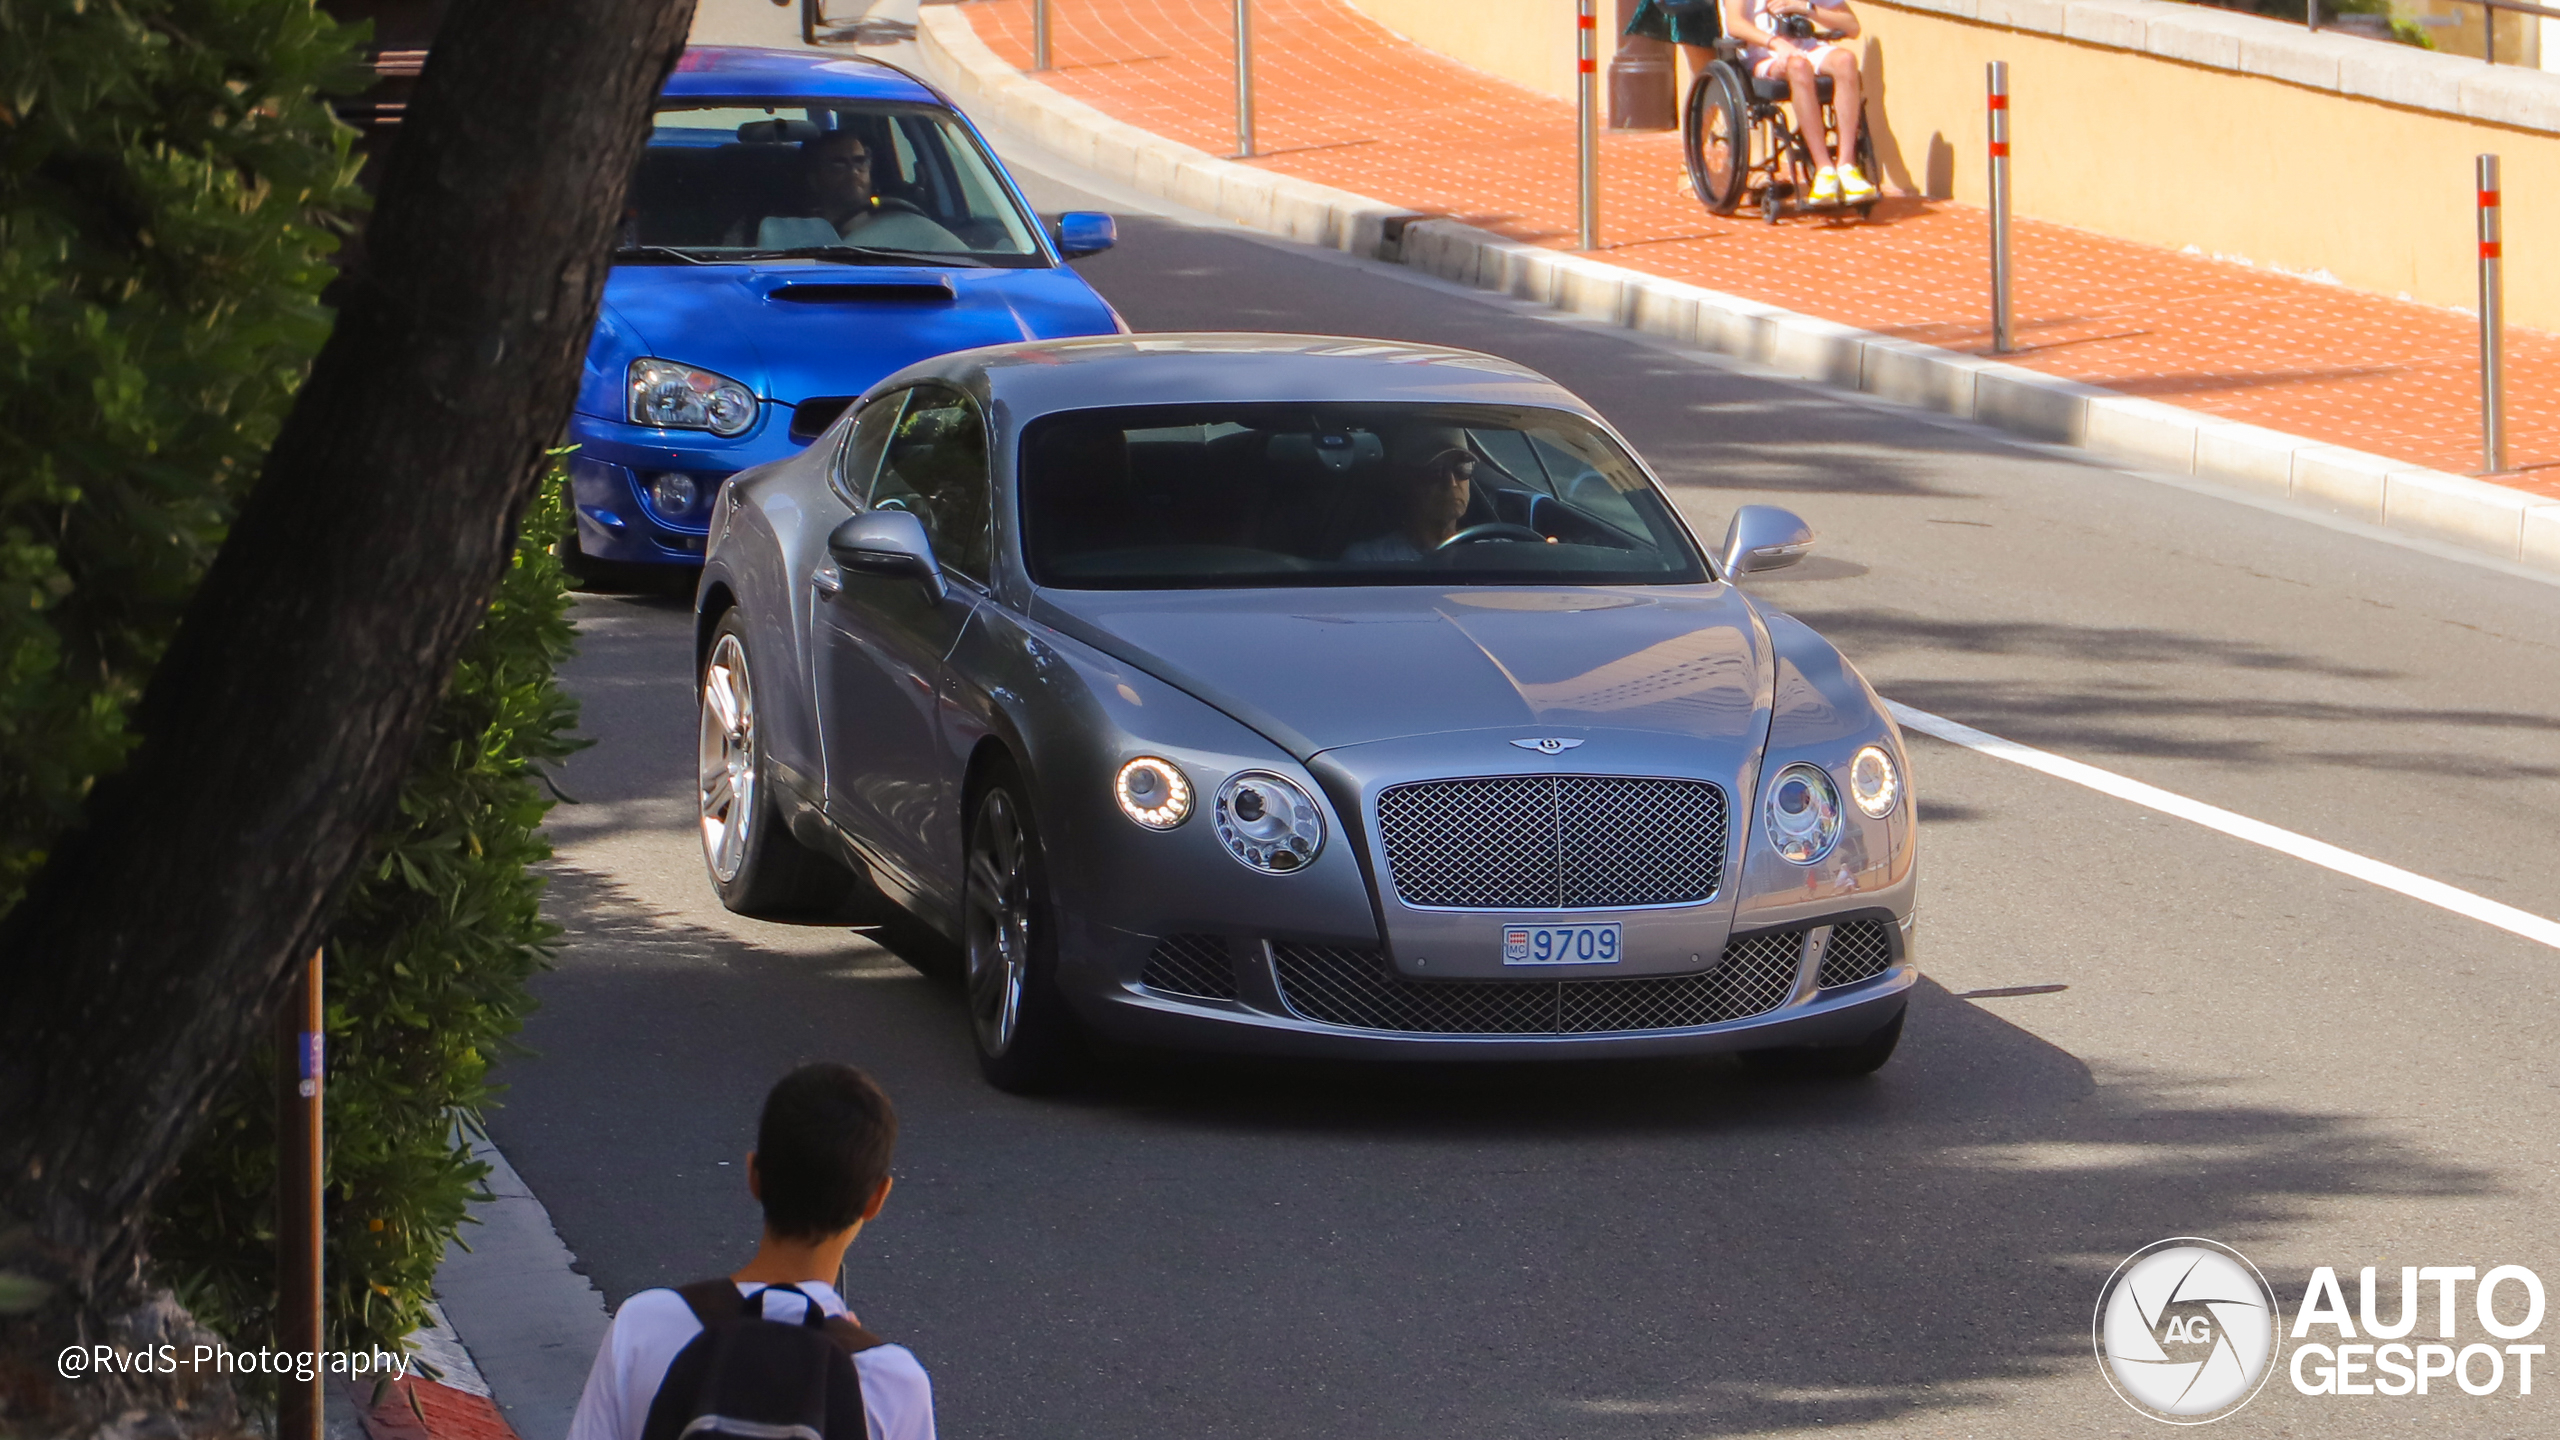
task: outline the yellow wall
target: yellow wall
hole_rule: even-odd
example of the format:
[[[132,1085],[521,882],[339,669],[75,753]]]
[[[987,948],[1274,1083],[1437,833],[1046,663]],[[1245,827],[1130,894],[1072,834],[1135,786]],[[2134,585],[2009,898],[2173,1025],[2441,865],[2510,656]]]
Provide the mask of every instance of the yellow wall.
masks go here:
[[[2140,54],[1857,0],[1881,161],[1893,187],[1978,204],[1985,202],[1984,63],[2003,58],[2011,64],[2016,212],[2146,243],[2197,250],[2446,307],[2477,303],[2471,181],[2476,153],[2502,155],[2506,204],[2508,318],[2512,323],[2560,331],[2560,135],[2478,122]],[[1472,66],[1566,99],[1572,95],[1571,0],[1350,0],[1386,27]],[[1602,0],[1604,33],[1615,6]]]
[[[1575,0],[1346,0],[1351,6],[1404,37],[1475,68],[1563,100],[1575,99]],[[1600,0],[1603,59],[1615,43],[1609,36],[1615,0]]]
[[[2485,151],[2503,156],[2509,321],[2560,330],[2560,262],[2560,193],[2560,137],[2367,101],[2271,80],[1866,3],[1862,60],[1880,98],[1879,157],[1894,185],[1979,205],[1987,200],[1983,95],[1986,60],[2009,61],[2016,212],[2165,247],[2188,247],[2302,273],[2324,271],[2348,286],[2453,307],[2477,303],[2472,158]]]

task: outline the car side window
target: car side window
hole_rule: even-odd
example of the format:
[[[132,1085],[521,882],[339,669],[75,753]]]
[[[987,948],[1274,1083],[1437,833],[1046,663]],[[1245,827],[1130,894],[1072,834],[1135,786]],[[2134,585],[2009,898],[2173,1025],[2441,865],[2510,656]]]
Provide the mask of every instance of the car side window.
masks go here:
[[[910,391],[871,491],[872,508],[906,509],[917,515],[940,563],[946,568],[983,583],[987,575],[991,546],[992,492],[986,424],[973,403],[955,391],[938,386],[920,386]]]
[[[908,392],[896,392],[876,398],[856,415],[828,477],[830,485],[851,508],[862,509]]]

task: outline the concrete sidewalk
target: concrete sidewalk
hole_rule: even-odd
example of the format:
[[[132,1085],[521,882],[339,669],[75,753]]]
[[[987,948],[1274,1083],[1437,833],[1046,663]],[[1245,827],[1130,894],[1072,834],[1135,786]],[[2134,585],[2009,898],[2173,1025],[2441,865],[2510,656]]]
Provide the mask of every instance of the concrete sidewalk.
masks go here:
[[[2457,475],[2477,470],[2476,323],[2462,314],[2026,220],[2016,237],[2022,353],[2003,358],[2031,370]],[[1573,162],[1571,107],[1465,67],[1395,36],[1338,0],[1257,0],[1257,158],[1247,163],[1560,251],[1573,243]],[[1985,214],[1950,202],[1892,198],[1866,223],[1714,217],[1689,195],[1674,135],[1610,135],[1604,143],[1603,249],[1590,258],[1958,353],[1988,354]],[[1232,7],[1221,0],[1054,0],[1054,70],[1036,78],[1110,116],[1214,155],[1232,153]],[[2510,330],[2509,487],[2560,499],[2560,337]],[[1028,68],[1030,0],[976,0],[959,9],[996,56]],[[2538,248],[2515,236],[2513,264],[2532,264]]]

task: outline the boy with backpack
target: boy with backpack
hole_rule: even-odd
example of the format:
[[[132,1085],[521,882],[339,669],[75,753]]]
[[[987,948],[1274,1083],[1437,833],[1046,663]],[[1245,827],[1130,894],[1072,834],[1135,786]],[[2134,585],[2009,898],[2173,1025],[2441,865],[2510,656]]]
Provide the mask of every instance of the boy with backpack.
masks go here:
[[[766,1225],[753,1259],[731,1277],[631,1295],[612,1321],[569,1429],[568,1440],[673,1440],[727,1436],[740,1440],[935,1440],[930,1379],[911,1353],[864,1330],[833,1287],[845,1251],[887,1200],[897,1120],[886,1094],[862,1071],[840,1064],[811,1064],[787,1074],[768,1094],[748,1164],[748,1186],[763,1207]]]

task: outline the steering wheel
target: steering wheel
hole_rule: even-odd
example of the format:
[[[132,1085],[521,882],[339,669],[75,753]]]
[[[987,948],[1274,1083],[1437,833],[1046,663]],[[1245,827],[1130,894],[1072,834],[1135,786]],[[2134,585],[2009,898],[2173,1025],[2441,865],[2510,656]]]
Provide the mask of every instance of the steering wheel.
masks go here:
[[[926,214],[922,208],[913,202],[903,198],[874,195],[873,200],[874,211],[885,212],[895,211],[922,215]]]
[[[1463,528],[1436,546],[1434,550],[1445,550],[1457,545],[1494,540],[1524,540],[1536,543],[1545,543],[1548,537],[1525,525],[1503,522],[1485,522]]]

